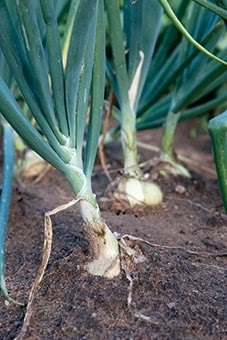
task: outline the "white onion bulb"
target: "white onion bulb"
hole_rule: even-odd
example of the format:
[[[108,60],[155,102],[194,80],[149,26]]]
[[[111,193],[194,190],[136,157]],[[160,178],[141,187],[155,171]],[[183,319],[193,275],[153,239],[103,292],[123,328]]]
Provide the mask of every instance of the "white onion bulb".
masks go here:
[[[142,205],[153,206],[161,203],[163,198],[162,193],[160,189],[156,184],[138,179],[134,178],[123,178],[120,182],[116,191],[114,195],[117,199],[122,200],[127,200],[131,207],[137,205]]]

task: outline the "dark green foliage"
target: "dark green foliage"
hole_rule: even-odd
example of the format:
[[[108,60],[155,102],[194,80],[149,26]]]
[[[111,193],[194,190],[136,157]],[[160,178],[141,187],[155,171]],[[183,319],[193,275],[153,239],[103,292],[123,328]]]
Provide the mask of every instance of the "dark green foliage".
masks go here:
[[[209,121],[208,129],[212,140],[214,158],[216,166],[217,173],[220,190],[226,213],[227,213],[227,110],[221,114],[217,116]]]

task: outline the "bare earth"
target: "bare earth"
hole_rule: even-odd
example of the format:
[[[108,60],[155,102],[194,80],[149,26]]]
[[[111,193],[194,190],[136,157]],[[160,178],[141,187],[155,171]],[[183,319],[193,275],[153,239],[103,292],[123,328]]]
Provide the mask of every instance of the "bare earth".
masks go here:
[[[192,175],[192,179],[185,179],[181,177],[157,178],[164,193],[164,201],[161,206],[148,210],[144,213],[111,208],[103,203],[102,197],[109,182],[102,170],[98,159],[93,178],[94,188],[101,203],[102,214],[111,229],[122,234],[128,234],[150,241],[150,245],[139,241],[131,241],[132,247],[139,247],[146,258],[146,262],[136,265],[131,274],[132,286],[129,291],[130,283],[123,269],[119,277],[112,280],[90,276],[82,267],[89,257],[88,245],[83,230],[77,206],[75,206],[53,217],[54,236],[51,257],[43,280],[33,302],[33,312],[29,330],[24,339],[93,339],[134,339],[139,340],[160,339],[205,339],[227,339],[227,257],[227,217],[224,212],[218,189],[216,177],[212,175],[213,167],[209,137],[196,121],[197,137],[191,138],[191,128],[195,122],[188,122],[180,126],[176,143],[176,151],[198,165],[188,165]],[[62,176],[52,168],[38,184],[32,179],[22,179],[14,184],[14,190],[8,236],[8,248],[6,275],[8,290],[13,298],[26,303],[28,295],[42,256],[44,213],[72,199],[72,193]],[[0,298],[0,339],[13,339],[19,334],[26,308],[10,305]],[[110,170],[121,168],[121,155],[118,143],[113,143],[106,148],[106,157]],[[150,145],[159,145],[160,131],[139,133],[140,140]],[[140,148],[141,162],[152,159],[155,154]],[[127,304],[131,296],[131,305]],[[116,171],[110,174],[116,176]],[[200,168],[205,165],[205,170]]]

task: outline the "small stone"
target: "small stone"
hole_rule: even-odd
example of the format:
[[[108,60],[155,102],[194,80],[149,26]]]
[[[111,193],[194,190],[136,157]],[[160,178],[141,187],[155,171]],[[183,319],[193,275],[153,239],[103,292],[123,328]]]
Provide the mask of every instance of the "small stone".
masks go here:
[[[167,303],[167,306],[170,310],[175,309],[176,305],[176,303],[175,302],[174,302]]]
[[[186,188],[184,186],[180,185],[176,185],[175,190],[175,192],[181,194],[185,194],[186,190]]]
[[[10,304],[9,301],[5,300],[4,302],[6,307],[9,307]]]

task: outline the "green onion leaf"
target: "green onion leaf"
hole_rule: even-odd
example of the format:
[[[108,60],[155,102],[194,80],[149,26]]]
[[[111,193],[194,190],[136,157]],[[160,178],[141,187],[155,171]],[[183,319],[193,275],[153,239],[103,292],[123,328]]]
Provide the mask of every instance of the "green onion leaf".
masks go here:
[[[76,142],[76,114],[77,96],[80,78],[81,71],[83,67],[83,62],[88,41],[91,31],[95,25],[96,18],[97,14],[97,0],[82,0],[79,4],[76,14],[73,27],[72,32],[70,43],[68,51],[67,61],[65,73],[65,88],[66,104],[70,134],[70,146],[75,148]]]
[[[61,50],[59,34],[56,14],[54,8],[55,4],[54,4],[53,0],[45,1],[47,0],[40,0],[43,16],[46,26],[46,45],[48,56],[50,76],[51,80],[51,84],[53,92],[53,98],[55,106],[56,113],[59,124],[60,130],[64,136],[68,137],[68,126],[66,116],[65,103],[64,72],[63,68]]]
[[[100,134],[101,128],[101,123],[104,100],[105,73],[105,36],[104,13],[104,5],[103,0],[99,0],[98,17],[96,33],[96,41],[95,50],[93,71],[92,84],[92,89],[91,104],[90,117],[86,142],[86,151],[84,164],[85,173],[88,179],[90,180],[95,160],[98,142]]]
[[[3,149],[4,153],[3,172],[3,177],[1,194],[0,199],[0,288],[3,296],[7,301],[12,302],[19,305],[23,305],[22,304],[12,299],[9,295],[6,287],[5,278],[5,260],[6,246],[7,228],[9,213],[12,190],[13,175],[14,167],[14,154],[13,135],[13,131],[11,127],[5,122],[3,124]]]
[[[209,121],[208,128],[212,141],[214,156],[220,189],[226,213],[227,213],[227,110],[221,114],[217,116]]]

